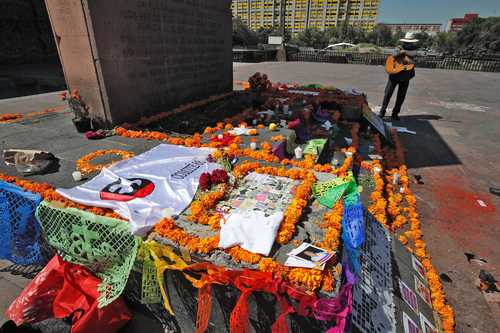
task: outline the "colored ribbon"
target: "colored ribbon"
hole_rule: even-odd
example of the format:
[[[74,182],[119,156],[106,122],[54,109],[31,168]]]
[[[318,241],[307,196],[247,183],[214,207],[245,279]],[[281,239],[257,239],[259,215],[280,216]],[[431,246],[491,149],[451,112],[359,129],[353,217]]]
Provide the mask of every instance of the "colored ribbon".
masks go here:
[[[174,315],[164,286],[164,274],[166,270],[180,270],[198,291],[198,301],[196,333],[202,333],[207,330],[212,310],[212,284],[227,285],[233,285],[242,292],[230,316],[230,331],[234,333],[245,333],[250,332],[249,325],[249,314],[248,297],[255,291],[273,294],[280,305],[281,311],[272,327],[272,333],[288,333],[288,328],[286,319],[289,314],[294,313],[309,317],[314,316],[317,320],[324,321],[336,320],[337,325],[326,332],[331,333],[343,333],[346,323],[347,317],[352,307],[352,288],[355,278],[349,269],[345,270],[346,284],[342,286],[338,297],[327,299],[319,299],[316,295],[294,285],[273,277],[273,273],[256,271],[246,269],[242,271],[230,271],[210,263],[197,263],[189,265],[169,247],[160,245],[155,242],[149,241],[144,243],[153,258],[157,271],[157,277],[165,307],[170,314]],[[298,302],[298,309],[294,308],[287,300],[287,297]],[[193,273],[200,277],[194,279]]]

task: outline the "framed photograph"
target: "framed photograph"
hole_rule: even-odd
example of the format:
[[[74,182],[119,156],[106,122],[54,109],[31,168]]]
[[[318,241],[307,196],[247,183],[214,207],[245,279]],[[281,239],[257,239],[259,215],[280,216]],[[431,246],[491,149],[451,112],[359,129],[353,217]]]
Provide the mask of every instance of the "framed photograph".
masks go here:
[[[316,263],[322,263],[326,262],[330,257],[331,259],[332,254],[323,249],[320,248],[308,243],[304,243],[293,251],[288,254],[303,260]]]
[[[427,282],[425,269],[421,263],[416,257],[412,255],[412,265],[414,269],[420,276],[420,277],[426,281]]]
[[[422,333],[422,332],[417,324],[404,312],[403,313],[403,320],[404,332],[407,333]]]
[[[417,294],[432,308],[432,301],[430,292],[427,286],[415,275],[414,277],[415,283],[415,289]]]
[[[433,326],[427,318],[421,313],[420,314],[420,320],[422,331],[422,333],[438,333],[437,329]]]
[[[418,308],[417,297],[414,291],[410,288],[401,280],[399,280],[399,285],[402,299],[408,304],[411,309],[415,311],[415,313],[418,313]]]

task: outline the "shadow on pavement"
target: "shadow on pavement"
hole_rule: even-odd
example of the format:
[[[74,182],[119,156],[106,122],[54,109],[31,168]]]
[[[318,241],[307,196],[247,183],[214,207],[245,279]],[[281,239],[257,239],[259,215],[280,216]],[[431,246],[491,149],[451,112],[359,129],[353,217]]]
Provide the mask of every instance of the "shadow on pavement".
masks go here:
[[[441,116],[424,114],[426,115],[419,115],[401,116],[401,121],[393,123],[393,126],[399,126],[406,127],[410,130],[418,133],[416,135],[400,133],[400,137],[406,150],[406,163],[409,168],[418,168],[436,166],[444,166],[462,164],[460,160],[442,137],[436,130],[430,121],[445,121]]]

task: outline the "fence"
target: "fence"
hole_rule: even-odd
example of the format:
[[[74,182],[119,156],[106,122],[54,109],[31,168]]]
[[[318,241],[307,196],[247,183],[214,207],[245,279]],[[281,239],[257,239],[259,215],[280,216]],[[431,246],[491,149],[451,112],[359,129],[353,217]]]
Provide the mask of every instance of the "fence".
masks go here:
[[[233,62],[244,62],[255,63],[269,61],[276,61],[276,56],[277,50],[268,50],[246,49],[233,49]]]
[[[491,57],[471,58],[448,56],[417,56],[415,59],[415,66],[422,68],[451,69],[456,70],[478,71],[489,72],[500,72],[500,59],[497,57]],[[330,63],[358,64],[369,65],[384,65],[386,60],[387,55],[374,53],[363,53],[337,52],[318,50],[309,50],[307,51],[294,51],[287,52],[289,61],[321,62]],[[246,62],[275,61],[274,54],[270,53],[265,57],[257,53],[253,56],[249,54],[253,50],[246,50],[247,53],[243,56],[233,51],[233,61]],[[258,51],[261,52],[269,52],[267,51]],[[245,60],[249,59],[253,61]]]
[[[457,70],[479,71],[488,72],[500,72],[500,60],[493,58],[466,58],[450,56],[416,56],[414,60],[417,67],[424,68],[452,69]],[[355,64],[374,65],[384,65],[386,60],[387,55],[371,53],[357,53],[335,52],[318,50],[302,51],[289,54],[289,61],[303,61],[316,62],[339,63]]]

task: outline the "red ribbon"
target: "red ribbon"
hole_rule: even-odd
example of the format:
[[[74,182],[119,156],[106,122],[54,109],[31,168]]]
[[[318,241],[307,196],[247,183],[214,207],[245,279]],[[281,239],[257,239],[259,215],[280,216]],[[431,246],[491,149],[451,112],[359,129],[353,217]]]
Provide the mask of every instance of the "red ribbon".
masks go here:
[[[234,333],[250,333],[248,297],[255,291],[273,294],[280,305],[281,311],[272,327],[272,333],[288,333],[287,316],[292,313],[297,313],[302,316],[313,317],[322,321],[336,319],[338,325],[328,330],[328,333],[338,333],[343,332],[352,302],[351,291],[353,286],[349,284],[342,287],[338,298],[320,299],[315,295],[303,289],[278,279],[274,279],[272,273],[248,270],[238,271],[228,271],[221,267],[206,263],[201,263],[188,266],[183,272],[191,271],[202,275],[199,280],[191,279],[194,287],[199,288],[196,333],[202,333],[207,330],[212,310],[212,284],[233,285],[242,292],[230,316],[230,331]],[[288,302],[286,296],[298,302],[297,310]]]

